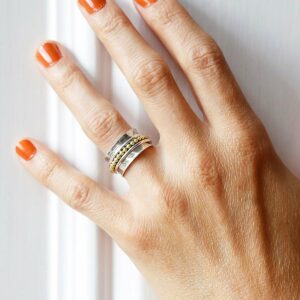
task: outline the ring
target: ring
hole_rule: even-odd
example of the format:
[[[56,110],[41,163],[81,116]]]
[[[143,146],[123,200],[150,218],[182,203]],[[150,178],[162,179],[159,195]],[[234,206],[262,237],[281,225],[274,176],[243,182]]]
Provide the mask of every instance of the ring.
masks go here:
[[[108,162],[111,173],[119,174],[123,176],[128,168],[140,154],[153,145],[152,141],[147,137],[138,133],[137,129],[131,129],[124,134],[124,135],[120,137],[107,154],[105,160]]]

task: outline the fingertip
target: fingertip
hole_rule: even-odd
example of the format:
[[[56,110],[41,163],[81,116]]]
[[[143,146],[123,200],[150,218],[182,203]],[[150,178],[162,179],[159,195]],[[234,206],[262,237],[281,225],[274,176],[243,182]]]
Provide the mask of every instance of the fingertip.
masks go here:
[[[23,139],[19,141],[18,141],[15,147],[15,151],[16,153],[22,160],[29,161],[33,159],[37,152],[37,148],[33,142],[29,139]]]
[[[36,49],[35,56],[36,59],[39,64],[46,68],[52,67],[54,65],[61,59],[63,55],[60,46],[57,42],[53,41],[46,41],[43,43]]]
[[[147,8],[156,3],[158,1],[156,0],[134,0],[135,4],[137,4],[137,6],[143,8]]]
[[[84,9],[89,15],[93,14],[104,8],[106,4],[106,0],[78,0],[77,2],[80,8]]]

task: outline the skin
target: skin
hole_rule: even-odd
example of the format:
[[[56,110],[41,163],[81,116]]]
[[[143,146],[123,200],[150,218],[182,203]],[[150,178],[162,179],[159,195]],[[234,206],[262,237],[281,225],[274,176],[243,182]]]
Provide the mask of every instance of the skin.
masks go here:
[[[146,8],[136,5],[141,15],[176,60],[185,73],[196,95],[199,106],[205,116],[204,122],[197,118],[181,94],[166,64],[158,53],[148,45],[113,1],[108,1],[103,9],[90,15],[80,6],[83,14],[99,38],[126,76],[160,134],[159,144],[143,153],[126,172],[125,177],[129,185],[128,193],[121,197],[83,175],[38,141],[31,140],[37,149],[35,156],[29,161],[21,160],[26,169],[40,182],[56,193],[70,206],[87,216],[110,235],[124,250],[151,284],[161,299],[300,299],[300,205],[300,181],[285,167],[278,157],[262,124],[248,105],[231,72],[218,45],[191,18],[181,5],[175,0],[162,0]],[[110,103],[100,95],[70,58],[63,47],[59,45],[62,55],[60,61],[49,68],[39,65],[42,73],[76,117],[89,137],[96,143],[100,150],[106,153],[120,136],[131,127]]]

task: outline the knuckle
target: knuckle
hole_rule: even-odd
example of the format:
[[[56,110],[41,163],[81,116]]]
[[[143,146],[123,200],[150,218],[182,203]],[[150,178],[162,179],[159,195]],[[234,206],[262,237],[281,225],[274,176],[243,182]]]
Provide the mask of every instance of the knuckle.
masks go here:
[[[204,154],[203,155],[198,161],[198,176],[201,186],[207,189],[210,188],[217,188],[221,186],[222,186],[222,177],[218,167],[218,164],[213,156],[214,155]]]
[[[164,5],[162,8],[163,9],[158,10],[155,16],[155,20],[162,26],[166,26],[164,27],[171,26],[176,26],[176,27],[183,23],[184,20],[187,19],[187,14],[181,9],[175,9],[168,7]]]
[[[59,75],[56,79],[56,83],[62,90],[66,90],[70,88],[73,84],[77,82],[81,82],[83,76],[80,70],[77,66],[69,64],[70,65],[66,65],[61,71]]]
[[[131,257],[136,257],[145,254],[149,252],[155,248],[157,243],[156,240],[157,240],[155,231],[153,227],[153,223],[148,220],[140,214],[139,216],[135,216],[128,222],[123,226],[119,232],[119,240],[122,246]]]
[[[43,158],[41,162],[40,173],[40,179],[43,184],[47,187],[49,187],[57,171],[61,166],[61,164],[60,160],[47,156]]]
[[[90,187],[87,183],[81,182],[82,183],[77,183],[69,187],[69,199],[68,203],[73,209],[81,211],[84,210],[88,209],[91,205],[90,197],[91,191]]]
[[[113,35],[117,35],[121,30],[130,26],[130,22],[126,16],[117,12],[113,14],[106,18],[104,22],[98,26],[96,27],[100,28],[101,32],[100,34],[104,36],[104,37],[108,37]]]
[[[165,205],[165,211],[168,219],[175,220],[183,219],[187,217],[189,214],[190,209],[188,200],[187,199],[184,195],[182,195],[172,187],[168,186],[163,189],[161,199],[163,199],[163,201]]]
[[[152,252],[160,246],[158,244],[159,238],[157,238],[159,234],[158,228],[153,228],[153,224],[149,224],[149,221],[139,219],[139,220],[134,223],[127,231],[122,233],[122,240],[124,241],[127,253],[132,257],[136,258],[142,255],[146,255]]]
[[[245,162],[249,163],[249,160],[253,160],[265,157],[265,154],[268,153],[271,148],[269,143],[268,143],[266,139],[264,139],[258,138],[258,136],[254,134],[245,134],[236,142],[235,147],[235,152],[237,156],[238,157]]]
[[[196,46],[190,47],[187,53],[187,65],[188,69],[193,71],[199,72],[206,76],[215,75],[213,74],[217,73],[222,66],[225,65],[225,60],[222,52],[219,47],[214,41],[210,40],[203,44],[197,44]]]
[[[98,143],[103,143],[107,142],[111,138],[112,138],[118,126],[121,122],[121,117],[119,113],[112,109],[108,110],[103,110],[105,111],[97,110],[93,111],[87,114],[86,125],[88,135],[95,141]]]
[[[240,120],[235,131],[233,135],[234,140],[233,142],[235,155],[244,161],[244,162],[255,161],[259,160],[264,157],[269,154],[272,149],[271,143],[264,127],[258,119],[254,120],[251,118],[245,118],[244,120]]]
[[[247,160],[255,158],[259,151],[258,144],[256,140],[250,135],[243,135],[243,137],[238,140],[235,144],[235,152],[237,156],[238,157],[244,161]]]
[[[166,64],[160,59],[152,59],[154,60],[144,62],[139,65],[136,72],[134,72],[133,76],[133,80],[136,85],[140,91],[148,96],[154,96],[168,89],[172,84],[172,76]]]

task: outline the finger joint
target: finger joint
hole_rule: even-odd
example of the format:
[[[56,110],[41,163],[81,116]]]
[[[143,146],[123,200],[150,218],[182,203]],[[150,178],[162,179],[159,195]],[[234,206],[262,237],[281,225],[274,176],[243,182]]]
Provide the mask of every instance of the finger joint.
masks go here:
[[[158,10],[156,16],[155,20],[161,25],[159,26],[170,27],[177,27],[184,23],[188,18],[188,16],[183,9],[176,9],[165,6],[165,8],[163,5],[163,9]]]
[[[54,181],[55,174],[57,174],[58,170],[61,166],[61,164],[60,160],[46,156],[42,158],[41,166],[40,171],[40,179],[43,184],[47,187],[49,187],[51,186],[53,181]]]
[[[122,118],[119,113],[112,109],[106,110],[100,110],[96,110],[91,112],[87,114],[86,123],[87,133],[96,143],[101,144],[109,142],[114,136],[116,132],[122,121]]]
[[[130,26],[130,22],[126,16],[118,12],[111,15],[104,20],[104,22],[102,19],[102,23],[97,26],[98,27],[100,31],[100,35],[101,35],[106,38],[113,36],[118,36],[118,33],[125,28],[127,28]]]
[[[136,72],[134,72],[133,77],[133,81],[140,91],[144,96],[153,97],[157,95],[166,92],[171,85],[173,81],[172,76],[166,64],[160,59],[152,59],[154,60],[146,61],[142,62],[138,67]]]
[[[69,188],[69,199],[68,204],[74,209],[80,211],[87,210],[91,205],[90,197],[91,193],[91,189],[87,183],[82,182],[80,183],[76,183],[70,187]]]
[[[73,65],[65,65],[61,70],[60,74],[58,75],[56,79],[56,83],[60,88],[63,91],[70,89],[73,85],[77,83],[82,81],[83,77],[83,75],[81,71],[77,66]]]
[[[201,73],[204,77],[209,77],[219,72],[220,68],[225,65],[225,60],[222,52],[218,46],[214,41],[209,41],[204,44],[193,46],[188,50],[187,59],[188,60],[187,65],[188,70],[196,71],[197,73]]]
[[[218,188],[222,186],[222,177],[219,171],[218,166],[218,165],[215,159],[212,155],[207,154],[205,155],[199,159],[198,175],[199,181],[200,179],[201,186],[208,190],[211,189],[217,190]]]

